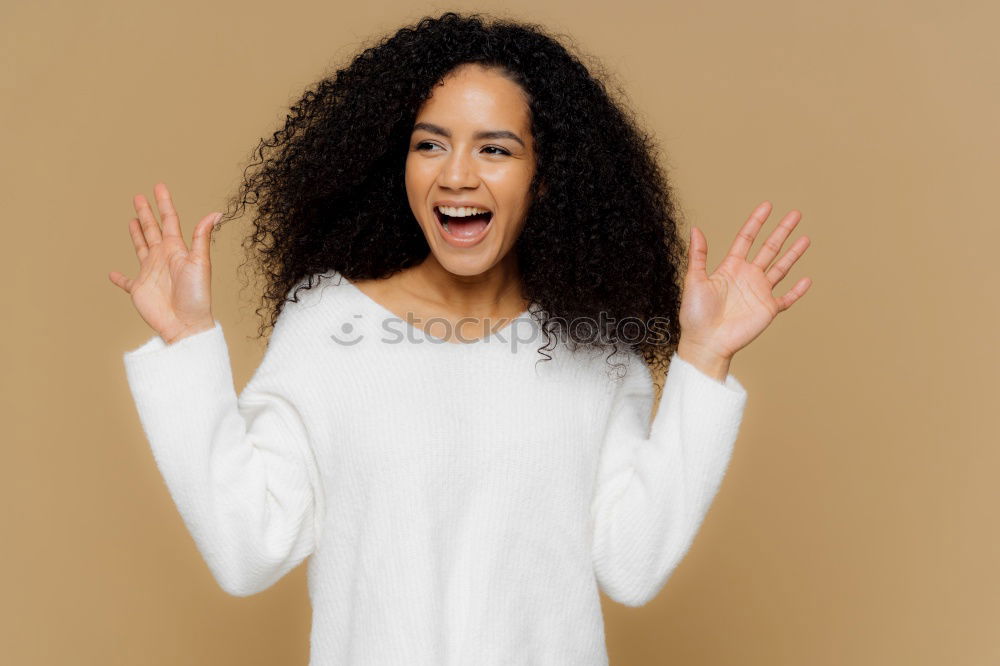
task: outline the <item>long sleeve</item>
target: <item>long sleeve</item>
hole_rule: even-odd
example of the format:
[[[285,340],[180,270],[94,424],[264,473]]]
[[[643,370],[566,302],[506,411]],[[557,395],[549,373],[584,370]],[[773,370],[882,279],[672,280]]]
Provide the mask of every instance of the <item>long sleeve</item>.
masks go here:
[[[717,492],[731,457],[746,402],[746,390],[731,373],[723,382],[707,375],[675,354],[671,358],[658,411],[651,426],[649,420],[654,393],[650,370],[636,353],[614,399],[601,452],[596,489],[591,509],[594,528],[593,561],[596,578],[608,597],[627,606],[642,606],[656,596],[689,548]]]
[[[288,396],[294,382],[295,350],[288,337],[288,303],[276,323],[263,360],[239,397],[234,390],[229,355],[221,324],[168,345],[158,335],[123,356],[128,381],[143,428],[158,467],[181,516],[216,581],[224,591],[235,596],[248,596],[267,589],[312,553],[317,543],[325,509],[321,482],[303,418]]]

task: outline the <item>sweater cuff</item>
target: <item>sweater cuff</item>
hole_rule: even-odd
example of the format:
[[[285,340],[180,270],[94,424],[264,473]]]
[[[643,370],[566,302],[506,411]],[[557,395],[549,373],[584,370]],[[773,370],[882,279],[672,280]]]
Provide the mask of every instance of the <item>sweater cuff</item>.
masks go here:
[[[231,371],[226,343],[221,324],[216,320],[213,328],[186,336],[171,344],[167,344],[160,335],[155,335],[140,346],[123,354],[123,360],[129,385],[136,397],[153,397],[166,398],[177,395],[176,390],[190,390],[193,378],[198,377],[203,381],[207,378],[212,378],[210,389],[217,392],[233,390]]]
[[[746,390],[732,373],[728,373],[724,381],[711,376],[701,371],[698,367],[683,359],[675,351],[672,356],[668,372],[676,367],[677,371],[685,375],[688,383],[692,384],[699,393],[705,392],[717,394],[721,400],[728,396],[730,400],[746,395]]]
[[[221,331],[221,325],[218,320],[214,320],[214,327],[182,338],[172,345],[168,345],[164,339],[158,334],[153,336],[140,346],[124,353],[124,358],[127,360],[153,352],[185,343],[194,338],[208,334],[214,331]]]
[[[664,387],[664,404],[659,409],[675,410],[679,416],[682,436],[695,443],[691,451],[701,458],[693,467],[694,478],[706,479],[715,475],[710,470],[725,470],[739,431],[747,400],[747,392],[741,383],[731,374],[721,381],[705,373],[675,353],[672,357]],[[651,426],[652,438],[661,437],[660,429],[677,427],[665,414],[663,418],[656,418]]]

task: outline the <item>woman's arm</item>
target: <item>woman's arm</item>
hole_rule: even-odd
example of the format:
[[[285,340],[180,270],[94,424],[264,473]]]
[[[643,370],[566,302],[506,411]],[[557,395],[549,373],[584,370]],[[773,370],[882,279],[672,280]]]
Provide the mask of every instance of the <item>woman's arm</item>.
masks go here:
[[[638,354],[613,405],[600,465],[592,514],[596,525],[593,553],[596,577],[609,596],[625,605],[640,606],[655,596],[688,549],[716,493],[729,462],[747,398],[742,385],[728,372],[729,360],[806,293],[812,280],[802,277],[785,295],[776,299],[771,292],[810,245],[808,237],[800,237],[778,260],[774,260],[802,215],[793,209],[772,232],[751,262],[746,258],[772,207],[769,201],[758,205],[736,235],[724,259],[711,275],[707,272],[707,239],[693,226],[679,317],[682,334],[677,349],[689,359],[673,354],[664,385],[664,393],[654,422],[647,428],[653,395],[651,374]]]
[[[746,404],[746,391],[731,373],[723,382],[709,376],[674,353],[670,363],[656,417],[650,426],[649,420],[653,398],[652,375],[640,355],[634,355],[614,401],[602,448],[595,494],[591,509],[594,528],[593,559],[595,574],[602,589],[612,599],[627,606],[642,606],[656,596],[689,548],[717,492],[728,465]]]
[[[167,345],[158,334],[138,348],[123,354],[128,383],[157,465],[188,530],[219,585],[230,595],[247,596],[267,589],[312,553],[318,542],[324,509],[321,481],[301,414],[289,399],[289,369],[294,346],[286,342],[288,306],[276,322],[264,360],[239,397],[234,390],[227,345],[220,324]]]

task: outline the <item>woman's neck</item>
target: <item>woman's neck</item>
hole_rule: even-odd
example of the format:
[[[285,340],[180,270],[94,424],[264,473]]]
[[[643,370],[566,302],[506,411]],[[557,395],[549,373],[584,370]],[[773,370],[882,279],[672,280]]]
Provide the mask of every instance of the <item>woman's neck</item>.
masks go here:
[[[435,260],[432,254],[422,263],[399,273],[396,287],[414,299],[438,308],[478,318],[516,315],[526,310],[528,304],[521,296],[521,279],[514,262],[504,262],[481,274],[466,276],[449,272]]]

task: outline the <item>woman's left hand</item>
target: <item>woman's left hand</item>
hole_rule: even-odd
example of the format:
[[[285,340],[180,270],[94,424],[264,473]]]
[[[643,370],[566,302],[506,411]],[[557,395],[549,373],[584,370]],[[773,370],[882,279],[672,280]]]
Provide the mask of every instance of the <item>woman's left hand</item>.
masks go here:
[[[810,244],[808,237],[801,236],[776,263],[770,264],[801,218],[801,213],[795,210],[790,211],[767,239],[752,261],[747,261],[748,252],[771,211],[771,203],[766,201],[756,208],[740,230],[726,257],[711,275],[706,274],[707,241],[699,228],[692,227],[688,270],[685,278],[680,311],[681,339],[688,348],[697,348],[700,353],[728,359],[758,336],[775,318],[805,294],[811,284],[811,278],[803,277],[782,297],[776,299],[771,292],[784,277]]]

